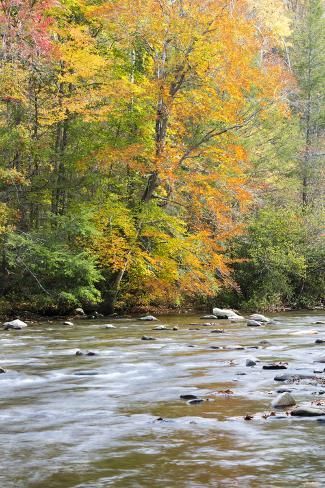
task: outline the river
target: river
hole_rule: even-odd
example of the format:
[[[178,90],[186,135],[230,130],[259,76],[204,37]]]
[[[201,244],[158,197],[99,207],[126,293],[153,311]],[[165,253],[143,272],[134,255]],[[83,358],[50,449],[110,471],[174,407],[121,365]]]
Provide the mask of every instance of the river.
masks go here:
[[[191,326],[190,323],[202,323],[198,316],[189,315],[161,317],[157,323],[142,323],[134,319],[75,321],[74,326],[65,326],[58,322],[33,324],[21,331],[0,331],[0,365],[8,371],[0,376],[0,488],[113,488],[276,487],[325,487],[324,457],[325,425],[314,418],[296,418],[288,416],[284,412],[264,419],[263,413],[272,411],[271,403],[280,388],[289,388],[297,403],[325,399],[325,385],[309,380],[286,384],[274,381],[277,371],[262,370],[262,364],[276,360],[288,362],[288,372],[310,373],[324,365],[315,363],[324,350],[324,345],[315,343],[316,338],[325,338],[325,326],[314,322],[325,320],[324,313],[279,313],[274,324],[256,328],[247,327],[245,323],[231,323],[222,320],[216,321],[214,326]],[[179,396],[185,394],[192,394],[207,400],[199,404],[189,404]],[[158,323],[170,327],[178,326],[179,330],[152,331]],[[95,351],[97,356],[75,356],[78,349]],[[255,367],[247,367],[245,363],[248,358],[258,360]],[[143,334],[155,337],[155,341],[141,341]],[[223,334],[211,333],[217,327],[225,330]],[[114,323],[115,329],[104,328],[107,323]],[[243,420],[247,414],[254,416],[252,420]]]

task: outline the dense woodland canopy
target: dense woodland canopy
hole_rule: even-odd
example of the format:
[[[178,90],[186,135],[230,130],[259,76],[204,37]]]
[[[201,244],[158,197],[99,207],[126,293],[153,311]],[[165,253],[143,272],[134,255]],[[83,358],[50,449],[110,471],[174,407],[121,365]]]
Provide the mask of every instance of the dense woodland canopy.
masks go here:
[[[2,312],[28,310],[46,313],[62,313],[80,305],[90,309],[97,305],[104,310],[157,307],[206,306],[213,302],[238,307],[265,309],[319,305],[324,294],[324,247],[322,243],[322,164],[324,160],[324,13],[322,0],[0,0],[1,67],[0,82],[0,283]]]

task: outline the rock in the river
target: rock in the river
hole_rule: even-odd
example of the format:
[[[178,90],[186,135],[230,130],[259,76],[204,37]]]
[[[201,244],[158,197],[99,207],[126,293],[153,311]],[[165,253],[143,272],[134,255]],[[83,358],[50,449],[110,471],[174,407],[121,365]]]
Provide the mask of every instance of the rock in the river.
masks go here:
[[[233,316],[229,316],[228,319],[232,322],[239,322],[247,320],[245,318],[245,317],[239,315],[235,315]]]
[[[292,395],[289,393],[285,392],[276,397],[272,402],[272,407],[277,408],[283,408],[296,405],[296,402]]]
[[[146,341],[153,341],[157,339],[152,337],[150,337],[145,335],[143,336],[142,336],[141,340]]]
[[[325,325],[325,321],[317,321],[313,324],[320,325]]]
[[[317,339],[315,342],[315,344],[321,344],[325,343],[325,340],[321,339]]]
[[[314,407],[298,407],[290,412],[292,416],[306,417],[325,416],[325,409],[318,408]]]
[[[249,319],[254,320],[259,322],[263,322],[266,323],[270,322],[270,319],[261,314],[259,314],[255,313],[255,314],[250,315]]]
[[[216,334],[224,333],[224,330],[222,329],[215,329],[210,331],[212,332],[210,333],[218,333]]]
[[[144,321],[155,321],[159,320],[155,317],[151,315],[147,315],[147,316],[140,317],[139,320]]]
[[[192,400],[197,399],[199,398],[195,395],[191,394],[183,394],[185,395],[180,395],[180,399],[185,400]]]
[[[6,370],[4,368],[0,367],[0,374],[2,374],[6,373]]]
[[[117,328],[113,325],[111,324],[107,324],[103,327],[106,329],[115,329]]]
[[[247,326],[252,327],[257,327],[261,326],[261,322],[259,322],[255,320],[248,320],[247,322]]]
[[[319,333],[318,332],[317,330],[300,330],[302,331],[298,331],[290,333],[290,335],[299,336],[311,335],[315,335]]]
[[[64,325],[71,326],[75,325],[70,321],[65,321],[63,324]]]
[[[244,320],[244,318],[239,315],[234,311],[230,309],[221,309],[216,307],[214,308],[213,309],[213,314],[219,318],[223,318],[230,319],[230,318]]]
[[[270,363],[272,364],[263,365],[263,369],[266,370],[278,370],[287,369],[287,364],[283,363]]]
[[[272,344],[268,341],[266,340],[260,340],[258,344],[264,346],[268,346]]]
[[[93,352],[94,351],[90,351],[82,352],[81,350],[77,350],[76,352],[76,356],[88,356],[92,357],[93,356],[97,356],[97,353]]]
[[[295,381],[303,379],[315,379],[315,376],[310,374],[284,374],[282,375],[278,375],[273,378],[275,379],[273,380],[282,382],[283,381]]]
[[[24,322],[18,319],[12,321],[6,322],[3,325],[5,330],[9,330],[12,329],[16,330],[20,330],[27,327],[28,325]]]
[[[162,330],[168,330],[168,328],[164,325],[159,325],[155,327],[151,330],[159,330],[157,331]]]
[[[256,365],[257,364],[254,360],[250,359],[246,359],[246,363],[245,363],[247,367],[252,367]]]
[[[175,326],[171,329],[174,331],[178,331],[180,329],[176,326]]]
[[[215,315],[206,315],[201,317],[200,318],[200,319],[209,320],[216,320],[219,318]]]
[[[322,356],[320,357],[315,361],[321,363],[325,363],[325,356]]]
[[[84,316],[86,315],[84,311],[81,307],[79,307],[74,310],[76,311],[74,311],[76,315]]]

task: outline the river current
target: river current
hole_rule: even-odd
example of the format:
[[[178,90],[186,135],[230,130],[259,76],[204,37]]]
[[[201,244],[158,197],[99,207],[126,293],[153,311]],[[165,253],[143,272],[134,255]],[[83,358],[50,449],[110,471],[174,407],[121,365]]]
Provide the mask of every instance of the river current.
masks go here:
[[[314,418],[294,418],[282,411],[270,416],[272,402],[280,388],[289,388],[298,404],[325,399],[325,383],[305,379],[296,383],[281,383],[273,379],[278,372],[261,369],[264,364],[275,361],[288,362],[288,369],[284,373],[312,373],[325,365],[315,362],[324,352],[324,345],[315,343],[315,339],[325,339],[325,325],[314,323],[325,320],[324,313],[279,313],[274,324],[251,328],[244,323],[234,323],[220,319],[210,326],[197,326],[189,324],[206,322],[197,316],[189,315],[159,317],[159,322],[151,323],[130,319],[106,320],[76,320],[73,326],[62,325],[62,321],[32,324],[22,331],[0,331],[0,366],[8,371],[0,376],[0,488],[113,488],[280,487],[325,487],[325,424]],[[190,404],[179,397],[189,393],[205,400],[198,404]],[[75,356],[78,349],[96,351],[96,356]],[[151,330],[158,324],[166,325],[170,330]],[[246,367],[246,359],[252,359],[258,363],[253,367]],[[154,337],[154,341],[141,341],[143,335]],[[211,332],[224,327],[224,334]],[[325,373],[318,373],[318,377],[325,380]],[[245,415],[253,416],[251,420],[244,420]],[[104,327],[110,323],[114,325],[114,329]]]

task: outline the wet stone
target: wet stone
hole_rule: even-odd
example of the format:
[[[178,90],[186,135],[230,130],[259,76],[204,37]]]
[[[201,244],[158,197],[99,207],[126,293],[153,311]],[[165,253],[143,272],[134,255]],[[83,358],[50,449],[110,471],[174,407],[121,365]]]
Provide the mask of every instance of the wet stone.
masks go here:
[[[252,367],[256,365],[256,362],[254,360],[250,359],[246,359],[246,363],[245,361],[246,367]]]
[[[315,344],[321,344],[325,343],[325,340],[323,339],[317,339],[315,342]]]
[[[304,417],[308,417],[325,416],[325,410],[323,409],[316,408],[312,407],[299,407],[291,411],[291,415],[293,416]]]
[[[185,395],[180,395],[180,399],[185,400],[194,400],[199,398],[195,395],[191,394],[183,394]]]
[[[0,367],[0,374],[2,374],[6,373],[6,370],[4,368]]]
[[[186,403],[190,405],[191,405],[203,403],[205,400],[197,398],[195,399],[190,400]]]
[[[284,374],[282,375],[278,375],[273,378],[275,379],[273,380],[282,382],[283,381],[297,381],[303,379],[315,379],[315,377],[314,375],[304,374]]]
[[[153,341],[157,339],[149,336],[144,335],[144,336],[141,337],[141,340],[144,341]]]
[[[159,320],[155,317],[151,315],[147,315],[147,316],[140,317],[139,320],[144,321],[155,321]]]
[[[255,320],[248,320],[247,322],[247,326],[250,327],[260,327],[261,325],[261,323]]]
[[[263,369],[266,370],[280,370],[287,369],[287,365],[286,365],[282,363],[270,363],[272,364],[263,365]]]
[[[277,408],[283,408],[296,405],[296,401],[295,400],[291,394],[287,392],[283,392],[285,393],[282,393],[276,398],[272,401],[272,407]]]

